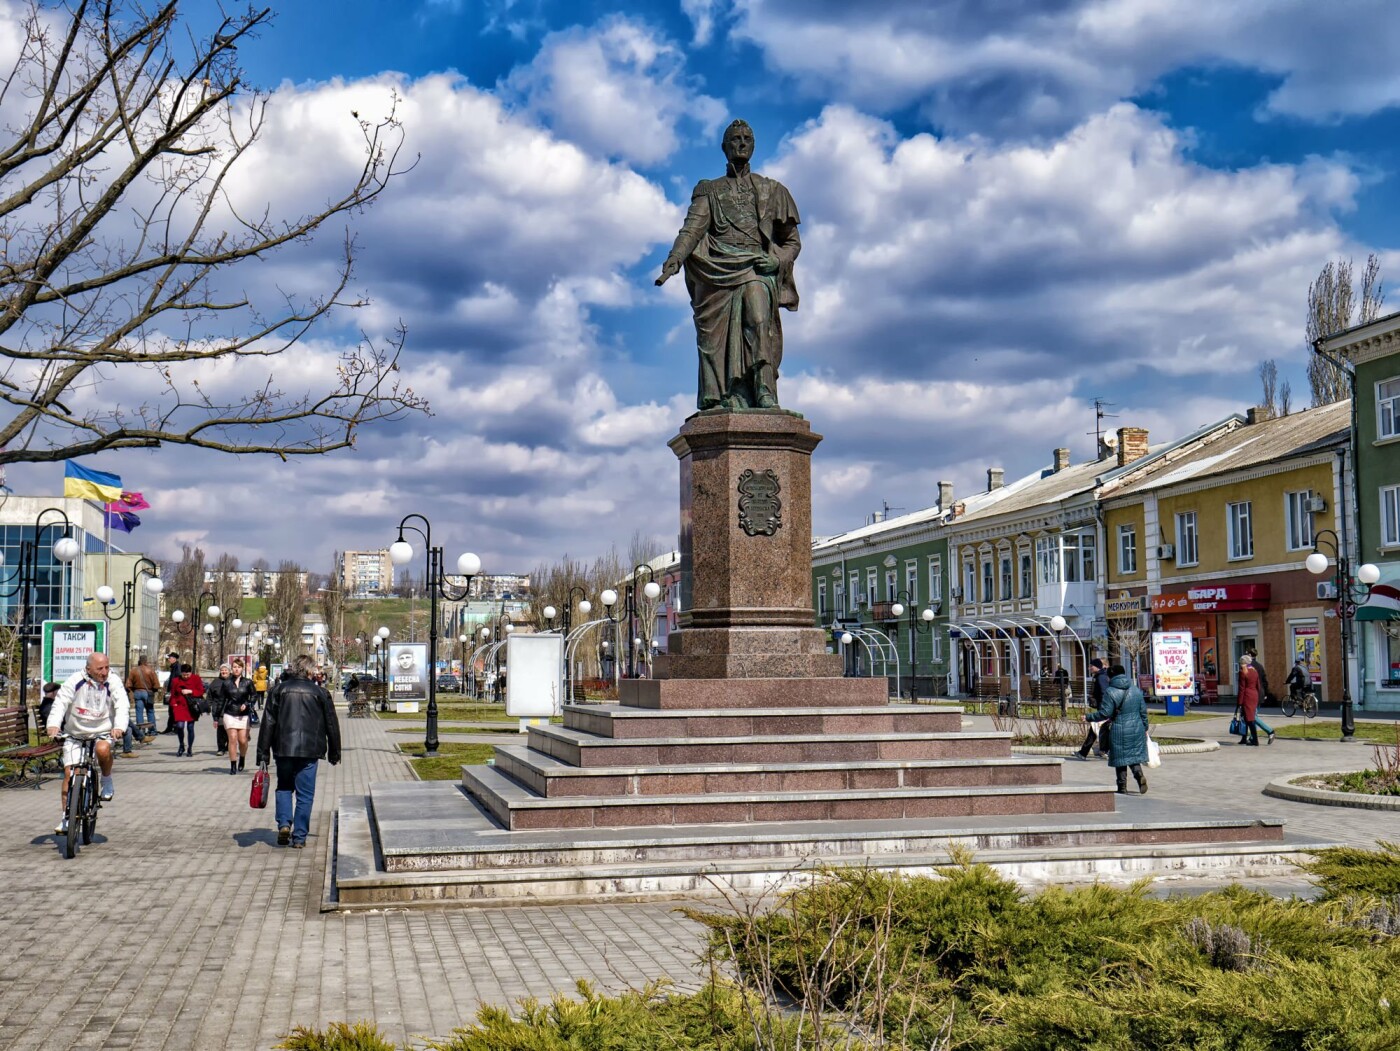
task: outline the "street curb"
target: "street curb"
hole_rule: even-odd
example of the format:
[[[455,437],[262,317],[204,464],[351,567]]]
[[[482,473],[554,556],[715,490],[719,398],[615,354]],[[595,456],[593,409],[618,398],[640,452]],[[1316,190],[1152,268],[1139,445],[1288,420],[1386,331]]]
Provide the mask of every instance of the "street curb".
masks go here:
[[[1162,755],[1204,753],[1219,750],[1219,742],[1202,739],[1187,739],[1191,743],[1176,745],[1160,745]],[[1077,754],[1078,749],[1073,746],[1048,746],[1013,745],[1010,750],[1017,754],[1062,756],[1066,757]]]
[[[1328,770],[1290,775],[1289,781],[1274,781],[1269,783],[1263,791],[1265,795],[1292,801],[1320,805],[1384,811],[1400,811],[1400,797],[1334,791],[1311,788],[1290,783],[1299,778],[1324,776],[1341,772]]]

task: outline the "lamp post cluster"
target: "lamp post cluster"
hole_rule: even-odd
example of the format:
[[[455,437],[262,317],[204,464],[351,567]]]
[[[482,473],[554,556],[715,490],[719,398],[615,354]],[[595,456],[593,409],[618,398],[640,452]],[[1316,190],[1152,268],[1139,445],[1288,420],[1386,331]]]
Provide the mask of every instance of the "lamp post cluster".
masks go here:
[[[907,610],[907,628],[909,635],[910,679],[910,702],[916,699],[917,683],[916,639],[919,634],[931,634],[936,614],[932,608],[927,607],[917,614],[915,608],[916,602],[908,590],[902,590],[896,593],[896,599],[889,609],[893,617],[899,618],[905,615]]]
[[[1355,732],[1354,709],[1351,693],[1349,664],[1353,647],[1353,622],[1357,606],[1367,601],[1371,594],[1371,586],[1380,580],[1380,571],[1374,564],[1366,563],[1358,566],[1353,577],[1351,560],[1334,530],[1324,529],[1315,534],[1313,549],[1305,561],[1306,568],[1315,575],[1321,576],[1333,568],[1333,579],[1337,594],[1337,615],[1340,621],[1342,644],[1342,692],[1341,739],[1344,743],[1353,740]]]
[[[32,537],[21,542],[19,564],[16,568],[13,584],[0,593],[1,598],[18,598],[19,610],[15,628],[20,650],[20,699],[21,717],[27,721],[28,705],[27,701],[29,644],[33,631],[32,617],[34,604],[31,600],[31,594],[38,584],[40,539],[45,517],[51,514],[58,516],[62,523],[63,533],[51,545],[52,558],[62,566],[74,561],[80,553],[80,546],[73,535],[73,527],[65,512],[58,508],[46,508],[37,513],[32,529]]]
[[[443,566],[444,560],[443,549],[432,544],[430,522],[421,514],[408,514],[400,521],[397,540],[389,547],[389,558],[395,565],[404,566],[413,559],[415,553],[411,544],[403,538],[406,530],[421,535],[425,545],[426,566],[425,579],[429,610],[428,704],[424,747],[426,756],[436,756],[439,744],[436,693],[436,672],[438,629],[438,603],[443,596],[452,601],[462,601],[468,598],[472,580],[480,571],[481,562],[478,556],[470,552],[460,555],[456,562],[458,575],[465,577],[465,584],[459,591],[447,582]],[[421,526],[412,523],[416,519]]]
[[[130,674],[131,640],[131,622],[137,603],[137,582],[143,571],[148,574],[144,589],[152,596],[157,596],[164,590],[164,583],[160,577],[158,568],[152,560],[143,556],[136,560],[130,581],[123,581],[121,597],[119,601],[114,589],[104,583],[95,590],[96,597],[103,607],[103,614],[109,622],[125,620],[125,636],[123,669],[125,674]],[[120,603],[121,613],[114,614],[113,609]]]

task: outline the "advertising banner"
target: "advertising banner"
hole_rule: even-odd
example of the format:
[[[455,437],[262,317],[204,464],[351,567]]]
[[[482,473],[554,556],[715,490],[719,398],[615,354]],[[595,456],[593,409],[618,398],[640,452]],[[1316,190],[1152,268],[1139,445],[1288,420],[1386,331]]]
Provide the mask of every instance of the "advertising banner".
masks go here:
[[[1156,632],[1151,635],[1153,664],[1154,692],[1157,696],[1176,696],[1193,695],[1195,691],[1194,670],[1193,639],[1189,632]]]
[[[42,623],[42,674],[44,680],[62,682],[72,675],[84,670],[88,654],[95,651],[105,653],[107,646],[105,620],[83,621],[65,621],[47,620]]]
[[[426,643],[390,643],[389,648],[388,674],[389,678],[389,696],[392,701],[426,701],[428,696],[428,647]]]
[[[555,634],[528,634],[515,633],[508,638],[507,647],[509,673],[506,682],[506,711],[509,716],[523,718],[542,718],[560,714],[562,700],[563,636]]]
[[[1189,589],[1186,593],[1162,594],[1150,597],[1150,609],[1155,614],[1164,614],[1184,612],[1205,612],[1214,613],[1269,609],[1271,601],[1271,584],[1252,584],[1205,585]]]
[[[1320,630],[1317,625],[1292,625],[1294,660],[1302,660],[1312,685],[1320,685],[1322,681],[1322,650]]]

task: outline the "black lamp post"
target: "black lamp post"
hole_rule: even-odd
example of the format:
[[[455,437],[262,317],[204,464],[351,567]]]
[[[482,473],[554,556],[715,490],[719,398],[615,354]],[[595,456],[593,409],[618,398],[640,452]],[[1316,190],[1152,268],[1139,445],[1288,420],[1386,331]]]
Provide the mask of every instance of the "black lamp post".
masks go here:
[[[917,670],[916,637],[921,634],[931,634],[936,615],[933,609],[928,607],[916,614],[916,601],[908,590],[900,590],[895,597],[895,601],[890,608],[891,613],[896,619],[907,614],[907,626],[909,634],[910,676],[910,702],[916,701],[916,684]]]
[[[122,613],[113,615],[112,610],[119,602],[113,589],[105,584],[98,587],[94,593],[103,607],[104,616],[111,622],[125,620],[125,637],[123,675],[130,675],[131,633],[131,622],[137,603],[137,580],[144,569],[149,575],[145,586],[148,593],[155,596],[162,592],[164,585],[160,577],[158,568],[152,560],[143,556],[134,563],[131,580],[123,582],[120,603]]]
[[[214,604],[214,595],[207,590],[198,595],[193,619],[186,625],[187,614],[181,609],[172,610],[171,616],[175,632],[181,636],[193,636],[191,644],[192,648],[191,666],[193,671],[199,674],[198,655],[200,633],[197,629],[204,613],[205,599],[209,601],[208,613],[212,616],[216,616],[220,610]]]
[[[20,648],[20,700],[21,718],[27,722],[28,716],[27,694],[29,645],[33,631],[32,618],[35,604],[31,600],[31,592],[38,586],[40,538],[43,529],[57,526],[57,522],[45,524],[43,519],[52,513],[62,521],[63,534],[52,544],[51,555],[61,566],[69,564],[81,553],[79,543],[73,535],[73,527],[65,512],[59,508],[44,508],[37,514],[32,527],[32,537],[21,542],[19,564],[16,568],[14,583],[10,588],[0,593],[0,597],[18,597],[20,610],[15,626]]]
[[[1368,563],[1359,566],[1353,577],[1351,561],[1334,530],[1322,529],[1315,534],[1313,552],[1307,558],[1305,563],[1308,570],[1315,575],[1324,575],[1329,569],[1329,552],[1335,565],[1333,579],[1337,594],[1337,614],[1340,621],[1342,642],[1342,706],[1341,739],[1344,744],[1353,740],[1355,731],[1353,703],[1350,686],[1349,661],[1353,646],[1352,627],[1357,605],[1366,602],[1371,593],[1371,586],[1380,579],[1380,571],[1375,565]]]
[[[495,678],[493,684],[493,692],[497,701],[502,701],[504,690],[501,674],[501,666],[500,643],[514,631],[514,625],[509,614],[503,609],[496,619],[492,627],[494,638],[498,645],[494,649],[494,662]]]
[[[629,678],[636,678],[636,650],[638,642],[637,629],[638,622],[637,593],[640,578],[644,571],[648,579],[641,589],[644,596],[654,601],[661,595],[661,587],[655,580],[653,568],[648,564],[643,563],[635,566],[626,587],[624,609],[627,620],[627,661]]]
[[[467,580],[460,592],[447,582],[443,567],[443,548],[432,546],[430,522],[421,514],[409,514],[402,519],[398,528],[398,538],[389,548],[390,561],[397,565],[405,565],[414,557],[413,547],[403,538],[406,529],[420,535],[425,543],[426,566],[425,579],[429,608],[428,702],[425,739],[425,756],[436,756],[439,744],[436,693],[436,671],[438,628],[438,603],[443,596],[452,601],[464,601],[469,597],[471,581],[480,571],[480,558],[471,552],[463,553],[457,560],[457,572]],[[409,523],[415,519],[421,523],[421,527]]]

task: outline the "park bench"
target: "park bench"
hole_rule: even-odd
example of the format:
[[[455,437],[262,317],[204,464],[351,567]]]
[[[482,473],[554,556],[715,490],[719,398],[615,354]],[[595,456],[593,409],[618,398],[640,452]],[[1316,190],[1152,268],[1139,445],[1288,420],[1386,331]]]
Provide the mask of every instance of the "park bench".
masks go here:
[[[363,685],[356,690],[347,692],[348,710],[348,718],[355,718],[370,717],[372,713],[371,702],[367,685]]]
[[[30,744],[29,723],[21,707],[0,708],[0,787],[10,787],[28,783],[36,789],[43,783],[46,768],[52,764],[56,770],[61,768],[61,744],[48,738],[41,725],[38,730],[37,744]],[[34,712],[35,725],[39,723],[37,707]]]
[[[388,711],[388,683],[376,681],[361,684],[360,692],[366,703],[380,711]]]

